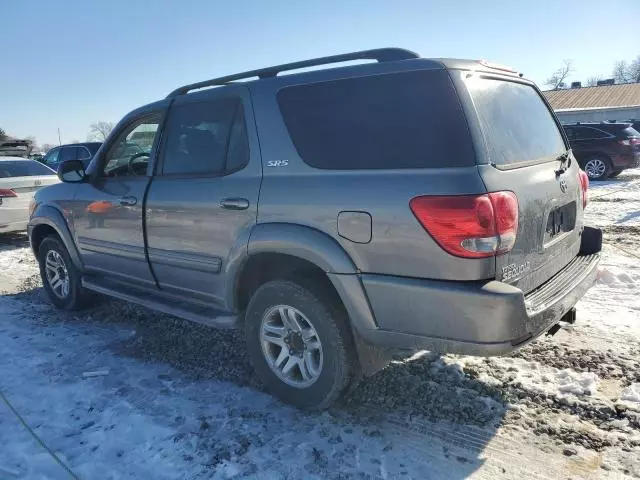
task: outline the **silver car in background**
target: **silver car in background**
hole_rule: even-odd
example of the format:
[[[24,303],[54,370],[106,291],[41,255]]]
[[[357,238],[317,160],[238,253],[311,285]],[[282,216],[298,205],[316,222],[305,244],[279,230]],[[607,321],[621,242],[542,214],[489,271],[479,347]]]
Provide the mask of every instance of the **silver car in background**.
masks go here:
[[[46,166],[34,160],[16,157],[0,157],[0,233],[26,230],[29,217],[29,207],[36,191],[43,187],[59,182],[55,172]]]

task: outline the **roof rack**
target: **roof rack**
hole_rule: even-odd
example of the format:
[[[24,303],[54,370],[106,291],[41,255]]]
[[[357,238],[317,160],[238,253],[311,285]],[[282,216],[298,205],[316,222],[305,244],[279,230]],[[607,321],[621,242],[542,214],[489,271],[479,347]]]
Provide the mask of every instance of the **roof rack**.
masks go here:
[[[299,69],[316,66],[358,60],[376,60],[379,62],[385,62],[420,58],[418,54],[408,50],[399,48],[383,48],[317,58],[249,71],[226,76],[191,84],[180,87],[171,92],[166,98],[169,98],[184,94],[190,91],[217,85],[223,85],[233,81],[255,77],[262,79],[274,77],[280,72]]]

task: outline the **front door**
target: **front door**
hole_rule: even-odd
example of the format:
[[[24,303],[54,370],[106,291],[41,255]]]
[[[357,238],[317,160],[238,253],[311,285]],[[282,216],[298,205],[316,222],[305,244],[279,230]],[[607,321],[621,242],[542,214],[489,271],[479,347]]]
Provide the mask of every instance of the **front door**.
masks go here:
[[[96,273],[116,276],[135,283],[154,285],[155,283],[146,258],[143,229],[143,209],[144,195],[150,178],[148,174],[150,159],[153,154],[152,146],[161,121],[163,110],[156,110],[145,113],[124,124],[115,138],[97,161],[94,171],[90,173],[91,181],[80,184],[73,202],[73,219],[75,236],[86,268]],[[146,140],[141,143],[134,140],[142,137]]]
[[[228,86],[222,91],[211,91],[177,97],[169,110],[163,137],[162,153],[158,157],[158,169],[149,188],[146,205],[146,220],[149,260],[161,289],[218,304],[223,303],[226,285],[225,271],[231,260],[246,251],[248,236],[257,218],[257,205],[261,173],[261,162],[249,97],[245,86]]]

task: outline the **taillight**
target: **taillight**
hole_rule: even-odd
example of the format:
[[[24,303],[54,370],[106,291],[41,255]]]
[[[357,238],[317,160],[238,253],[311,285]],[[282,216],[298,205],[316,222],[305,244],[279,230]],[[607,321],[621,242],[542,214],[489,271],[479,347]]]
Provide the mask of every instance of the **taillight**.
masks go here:
[[[588,202],[588,195],[589,179],[587,174],[583,170],[579,170],[579,175],[578,173],[580,183],[582,200],[583,209],[585,208]]]
[[[618,143],[622,145],[627,146],[640,145],[640,138],[629,138],[631,139],[618,140]]]
[[[0,189],[0,198],[6,198],[17,197],[17,196],[16,192],[10,189]]]
[[[478,258],[489,257],[510,251],[515,244],[518,225],[518,203],[516,195],[512,192],[504,191],[472,196],[424,196],[413,198],[410,202],[410,208],[418,220],[439,245],[450,254],[467,258]]]

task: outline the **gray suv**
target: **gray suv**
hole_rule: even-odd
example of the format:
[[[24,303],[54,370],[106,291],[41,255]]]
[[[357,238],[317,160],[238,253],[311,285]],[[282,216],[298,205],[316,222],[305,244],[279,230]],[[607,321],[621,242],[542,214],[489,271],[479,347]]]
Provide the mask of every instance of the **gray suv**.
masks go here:
[[[249,356],[263,383],[282,400],[304,408],[326,408],[359,379],[383,367],[394,349],[419,349],[477,355],[506,355],[545,332],[555,332],[561,320],[574,321],[574,305],[595,281],[602,232],[583,226],[588,181],[575,160],[558,121],[535,85],[505,67],[478,61],[421,58],[410,51],[389,48],[316,59],[237,74],[180,87],[164,99],[134,110],[119,123],[86,170],[80,161],[65,161],[57,172],[63,182],[37,192],[28,231],[32,247],[40,263],[44,287],[58,309],[77,309],[91,301],[90,292],[97,292],[214,327],[244,329]],[[356,60],[374,60],[367,63],[280,75],[286,71]],[[151,147],[130,152],[129,146],[144,137]]]

